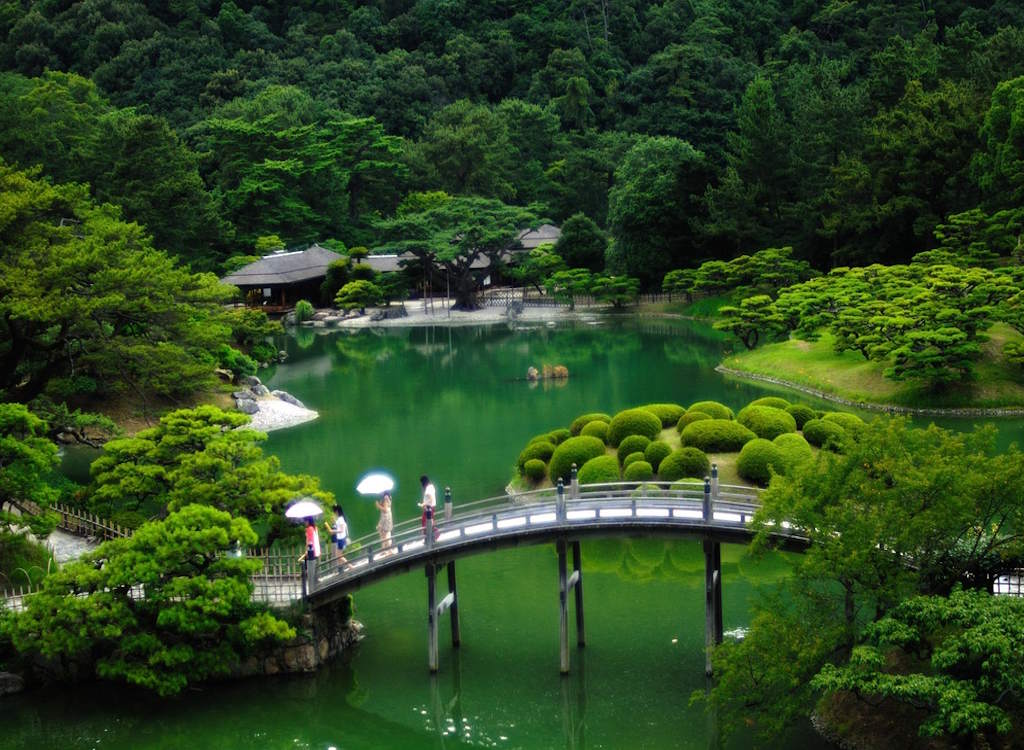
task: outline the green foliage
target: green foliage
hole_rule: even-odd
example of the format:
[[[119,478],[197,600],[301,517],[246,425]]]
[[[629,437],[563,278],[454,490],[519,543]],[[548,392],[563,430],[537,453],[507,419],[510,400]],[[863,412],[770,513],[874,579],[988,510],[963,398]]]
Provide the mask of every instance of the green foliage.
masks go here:
[[[602,455],[589,460],[578,470],[578,480],[580,484],[610,483],[619,481],[620,477],[618,461],[613,457],[608,455]]]
[[[862,430],[866,424],[862,418],[854,414],[846,412],[827,412],[822,415],[821,419],[827,422],[831,422],[837,424],[844,429],[844,431],[852,436],[857,436]]]
[[[559,238],[555,245],[554,250],[564,261],[569,268],[584,268],[594,273],[600,272],[604,268],[605,256],[608,245],[608,238],[594,221],[582,213],[576,213],[563,222]]]
[[[331,262],[328,266],[325,277],[320,287],[320,298],[321,304],[333,304],[338,292],[351,280],[350,271],[350,258],[342,258]]]
[[[671,453],[672,449],[669,444],[661,440],[654,440],[644,449],[644,459],[651,464],[653,470],[657,473],[663,459]]]
[[[519,467],[520,473],[524,472],[525,463],[530,460],[540,460],[545,463],[549,462],[556,448],[553,443],[545,441],[530,442],[520,454],[517,460],[517,466]]]
[[[691,409],[682,415],[677,423],[676,428],[679,433],[682,433],[686,426],[694,422],[713,418],[708,414],[701,411],[695,411]]]
[[[365,280],[357,280],[346,283],[337,294],[334,301],[335,305],[340,309],[350,310],[355,309],[365,310],[365,307],[380,304],[383,300],[383,292],[376,284]]]
[[[604,442],[607,442],[608,431],[609,423],[599,420],[594,420],[585,424],[582,430],[581,429],[579,435],[587,435],[596,437],[600,439]]]
[[[661,420],[649,411],[641,408],[623,410],[616,414],[609,423],[608,444],[617,447],[625,437],[632,435],[642,435],[650,440],[655,438],[660,432],[662,427]]]
[[[110,542],[47,578],[41,592],[27,600],[25,611],[14,620],[11,639],[21,653],[63,660],[90,657],[100,678],[125,682],[170,696],[196,683],[227,674],[244,657],[263,644],[283,641],[295,636],[295,630],[253,605],[251,575],[260,567],[258,561],[225,554],[237,543],[252,545],[258,540],[247,522],[210,507],[189,504],[162,521],[145,524],[130,538]]]
[[[258,369],[258,365],[256,361],[228,344],[221,344],[216,351],[217,362],[219,367],[230,370],[234,374],[236,378],[243,375],[254,375]]]
[[[307,300],[302,299],[296,303],[294,312],[296,322],[301,323],[311,319],[314,313],[314,306]]]
[[[687,426],[681,434],[681,441],[684,446],[692,446],[707,452],[730,452],[739,451],[744,444],[756,437],[755,433],[746,427],[732,420],[712,419],[698,421]]]
[[[672,452],[661,461],[658,471],[659,477],[664,481],[675,481],[689,477],[701,478],[710,475],[710,460],[704,451],[694,447],[683,447]]]
[[[558,428],[549,433],[550,440],[555,446],[572,436],[570,430],[563,428]]]
[[[531,458],[524,462],[522,470],[523,476],[534,483],[538,483],[545,478],[547,471],[547,467],[544,461],[536,458]]]
[[[576,464],[578,470],[590,459],[604,454],[605,450],[604,442],[595,437],[587,436],[577,436],[568,439],[556,447],[549,463],[549,476],[554,483],[559,478],[568,483],[571,473],[572,465]]]
[[[763,486],[768,484],[773,471],[778,474],[785,474],[787,467],[787,462],[782,450],[771,441],[763,438],[757,438],[745,444],[741,450],[737,462],[737,470],[740,476],[747,480]]]
[[[813,419],[806,422],[803,427],[802,433],[807,442],[813,446],[835,450],[841,450],[847,438],[847,433],[838,423],[821,419]]]
[[[748,350],[755,348],[759,341],[778,339],[786,333],[785,319],[773,304],[771,298],[766,295],[757,295],[743,299],[738,308],[730,306],[720,308],[719,312],[721,319],[714,324],[716,329],[734,333]]]
[[[777,397],[763,397],[750,402],[747,406],[761,406],[784,410],[788,410],[791,404],[784,399]]]
[[[708,415],[714,419],[723,419],[730,420],[734,418],[734,413],[730,408],[718,402],[712,401],[698,401],[691,405],[687,411],[688,413],[693,412],[700,412]]]
[[[797,428],[795,418],[781,408],[775,408],[768,406],[762,406],[750,405],[741,410],[736,417],[736,421],[749,429],[759,437],[770,440],[783,433],[795,432]]]
[[[677,424],[679,420],[687,410],[678,404],[662,403],[645,405],[642,408],[654,414],[661,420],[662,427],[670,427]]]
[[[639,292],[640,283],[638,279],[627,276],[600,275],[593,277],[590,290],[594,297],[598,301],[609,303],[616,309],[621,309],[627,305],[635,303]]]
[[[629,454],[623,458],[621,463],[624,471],[632,463],[645,460],[645,455],[643,451],[636,451]]]
[[[678,269],[667,272],[662,279],[662,291],[671,295],[681,295],[688,301],[692,301],[692,291],[696,272],[692,269]]]
[[[617,449],[617,457],[620,464],[624,462],[625,458],[630,454],[638,451],[643,453],[652,441],[644,435],[629,435],[620,442]]]
[[[785,433],[774,438],[772,442],[782,455],[785,469],[776,469],[780,473],[785,473],[798,464],[813,458],[814,452],[807,440],[801,435],[794,433]]]
[[[625,466],[623,473],[623,480],[632,482],[641,481],[647,481],[653,478],[654,474],[651,464],[641,459],[630,463]]]
[[[58,519],[48,508],[57,498],[58,492],[52,484],[51,476],[59,461],[57,448],[47,435],[48,425],[22,404],[0,403],[0,542],[8,543],[26,527],[38,537],[44,537],[52,531]]]
[[[575,308],[576,297],[591,294],[594,281],[591,272],[583,268],[557,271],[545,280],[545,287],[548,293],[558,300],[569,304],[571,311]]]
[[[794,419],[796,423],[797,429],[802,430],[805,423],[811,419],[816,418],[817,414],[814,410],[807,406],[802,404],[792,404],[785,409]]]
[[[570,432],[574,435],[580,434],[584,426],[593,421],[602,421],[608,423],[611,421],[611,415],[597,412],[595,413],[588,413],[580,416],[573,420],[570,426]]]

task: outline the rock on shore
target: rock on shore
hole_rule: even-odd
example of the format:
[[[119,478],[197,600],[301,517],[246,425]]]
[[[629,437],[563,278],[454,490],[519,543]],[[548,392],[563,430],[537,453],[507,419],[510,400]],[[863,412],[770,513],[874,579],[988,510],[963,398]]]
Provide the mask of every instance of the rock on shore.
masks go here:
[[[248,376],[240,381],[247,387],[233,393],[237,409],[250,416],[251,421],[248,427],[259,431],[266,432],[293,426],[316,419],[319,415],[316,411],[306,408],[302,402],[286,392],[277,390],[272,392],[254,376]]]

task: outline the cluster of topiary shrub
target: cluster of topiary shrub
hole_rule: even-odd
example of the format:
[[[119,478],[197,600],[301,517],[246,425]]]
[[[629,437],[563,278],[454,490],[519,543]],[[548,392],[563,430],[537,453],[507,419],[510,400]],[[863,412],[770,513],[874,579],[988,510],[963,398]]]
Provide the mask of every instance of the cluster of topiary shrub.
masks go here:
[[[573,464],[577,465],[579,482],[585,484],[621,481],[643,482],[655,479],[674,483],[688,478],[698,482],[710,473],[709,453],[738,453],[735,470],[744,480],[767,485],[773,473],[782,474],[814,456],[814,447],[839,451],[847,440],[854,438],[865,423],[857,415],[839,412],[818,412],[804,404],[793,404],[779,397],[764,397],[752,401],[737,413],[724,404],[704,399],[685,409],[678,404],[658,403],[620,411],[614,415],[594,411],[575,418],[568,428],[561,428],[533,437],[517,458],[518,473],[531,483],[570,481]],[[659,438],[663,429],[676,425],[681,447],[674,450],[669,442]]]

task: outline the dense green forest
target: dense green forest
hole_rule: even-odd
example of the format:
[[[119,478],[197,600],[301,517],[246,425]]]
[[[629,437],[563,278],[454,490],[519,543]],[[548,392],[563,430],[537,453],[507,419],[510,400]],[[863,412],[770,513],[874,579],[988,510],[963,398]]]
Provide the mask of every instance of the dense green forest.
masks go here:
[[[516,203],[559,222],[582,212],[611,234],[608,269],[656,285],[666,271],[772,247],[789,246],[816,267],[903,261],[936,245],[935,226],[972,209],[987,215],[1018,207],[1024,186],[1020,124],[1023,111],[1024,9],[1017,2],[736,0],[580,0],[528,3],[511,0],[295,0],[284,2],[96,0],[0,2],[0,157],[19,168],[38,165],[49,180],[88,183],[94,202],[115,204],[153,236],[153,244],[202,270],[219,270],[227,256],[251,253],[258,237],[275,234],[289,244],[332,238],[351,246],[380,244],[378,227],[410,192],[437,190]]]

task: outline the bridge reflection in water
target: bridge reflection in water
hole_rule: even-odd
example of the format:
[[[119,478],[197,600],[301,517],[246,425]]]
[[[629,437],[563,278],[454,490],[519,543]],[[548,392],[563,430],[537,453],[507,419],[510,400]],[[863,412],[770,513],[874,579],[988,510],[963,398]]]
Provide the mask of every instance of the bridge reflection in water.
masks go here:
[[[422,567],[427,577],[428,666],[432,673],[439,669],[438,624],[442,614],[449,613],[453,647],[460,643],[455,562],[462,557],[505,547],[554,542],[557,548],[560,616],[560,672],[567,674],[570,666],[568,610],[569,591],[574,592],[577,645],[585,646],[582,564],[579,541],[583,537],[665,535],[702,540],[705,560],[705,638],[707,647],[706,672],[711,674],[710,647],[722,641],[722,616],[721,543],[750,543],[755,533],[749,523],[759,507],[759,489],[718,483],[716,470],[701,483],[658,482],[579,485],[574,473],[569,486],[502,495],[462,505],[454,512],[450,490],[446,490],[442,515],[422,528],[418,518],[398,524],[387,546],[374,534],[356,540],[346,549],[347,563],[321,559],[303,578],[303,594],[311,608],[327,605],[363,586]],[[808,539],[785,530],[775,534],[783,549],[804,550]],[[447,575],[448,593],[438,598],[436,577],[443,569]],[[568,569],[571,550],[572,572]]]

